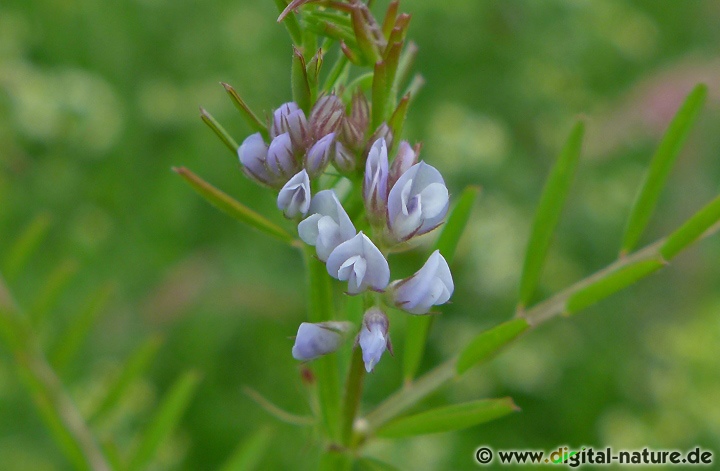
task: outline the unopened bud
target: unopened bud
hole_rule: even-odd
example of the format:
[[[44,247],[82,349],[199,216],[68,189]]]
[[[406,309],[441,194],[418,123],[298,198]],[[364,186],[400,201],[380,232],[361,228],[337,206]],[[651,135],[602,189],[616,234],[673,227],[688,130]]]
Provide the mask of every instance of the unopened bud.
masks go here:
[[[351,151],[345,147],[342,143],[338,141],[335,146],[334,163],[336,168],[342,173],[349,173],[355,170],[356,166],[356,155]]]
[[[399,145],[397,154],[390,167],[388,181],[388,187],[392,188],[396,181],[408,170],[417,163],[418,159],[417,154],[407,141],[401,141]]]
[[[308,361],[333,352],[337,350],[342,344],[348,331],[353,327],[349,322],[334,322],[308,323],[304,322],[299,327],[292,350],[292,354],[295,359],[302,361]]]
[[[335,133],[331,133],[318,140],[308,151],[304,159],[304,165],[311,179],[314,178],[322,174],[329,163],[334,154],[335,148]]]
[[[376,364],[379,362],[384,352],[388,349],[392,354],[392,347],[389,336],[389,321],[386,314],[376,307],[370,309],[365,313],[361,329],[357,337],[357,341],[362,351],[363,360],[367,372],[371,372]]]
[[[341,100],[335,95],[327,95],[319,98],[312,110],[310,118],[310,127],[312,135],[315,139],[320,139],[330,133],[335,133],[341,125],[345,114],[345,107]]]

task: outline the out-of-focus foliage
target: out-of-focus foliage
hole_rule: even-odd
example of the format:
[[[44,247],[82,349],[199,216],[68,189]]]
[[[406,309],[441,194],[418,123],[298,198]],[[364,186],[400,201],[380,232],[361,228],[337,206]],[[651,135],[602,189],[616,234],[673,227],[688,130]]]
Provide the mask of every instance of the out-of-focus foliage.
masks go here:
[[[49,232],[10,284],[24,310],[41,312],[45,351],[63,351],[54,343],[82,313],[88,294],[109,282],[116,286],[106,308],[60,373],[80,410],[90,416],[129,356],[153,333],[165,338],[148,372],[130,384],[116,412],[93,425],[101,437],[114,437],[120,450],[139,446],[135,431],[148,425],[162,398],[186,370],[198,370],[201,380],[191,404],[155,461],[160,469],[213,469],[272,424],[274,432],[260,463],[263,469],[313,469],[306,432],[274,419],[241,391],[247,384],[283,408],[304,416],[307,412],[297,364],[290,356],[291,336],[304,316],[302,261],[297,252],[238,223],[201,201],[169,168],[187,165],[239,200],[286,228],[271,196],[243,178],[234,159],[198,118],[197,105],[205,106],[238,140],[251,132],[218,82],[230,82],[254,109],[267,111],[288,99],[291,50],[273,2],[266,0],[196,2],[159,0],[54,2],[46,0],[5,0],[0,6],[0,268],[17,263],[5,257],[36,214],[48,214]],[[532,215],[550,166],[578,113],[587,116],[584,152],[541,280],[538,297],[553,292],[609,263],[617,254],[626,217],[643,172],[669,120],[692,87],[701,80],[709,86],[709,98],[671,176],[642,245],[670,231],[720,191],[720,113],[719,4],[714,1],[524,1],[416,0],[403,6],[414,15],[409,34],[420,46],[417,65],[428,83],[411,107],[405,128],[410,139],[424,141],[422,155],[442,170],[455,195],[467,184],[483,185],[483,192],[453,265],[457,288],[452,305],[434,323],[422,370],[456,352],[456,346],[512,315]],[[686,448],[697,445],[720,451],[719,363],[720,327],[720,244],[715,237],[673,260],[673,267],[570,320],[558,320],[531,333],[487,365],[472,372],[452,391],[454,403],[509,394],[523,411],[484,427],[372,446],[374,455],[407,469],[472,469],[476,446],[551,449],[563,444],[623,447]],[[70,468],[47,432],[3,348],[0,354],[0,454],[4,471]],[[402,360],[388,358],[366,381],[365,402],[374,404],[399,386]],[[42,301],[48,282],[63,282],[63,270],[74,273],[55,302]],[[402,352],[405,317],[391,317],[396,350]],[[405,276],[421,265],[420,255],[405,255]],[[441,392],[429,401],[444,405],[450,392]]]

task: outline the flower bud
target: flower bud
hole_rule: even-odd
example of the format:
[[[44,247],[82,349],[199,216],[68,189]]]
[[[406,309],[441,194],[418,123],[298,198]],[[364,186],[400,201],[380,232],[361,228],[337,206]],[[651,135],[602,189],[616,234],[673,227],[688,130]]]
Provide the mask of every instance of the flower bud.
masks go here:
[[[304,161],[304,165],[311,179],[314,178],[322,174],[329,163],[334,154],[335,148],[335,133],[330,133],[325,136],[316,142],[305,155]]]
[[[449,198],[448,190],[440,173],[433,167],[421,161],[402,174],[390,191],[388,197],[388,224],[392,237],[397,241],[405,241],[416,235],[420,235],[428,232],[441,224],[448,210]]]
[[[307,361],[336,351],[342,344],[348,331],[352,328],[352,324],[348,322],[335,322],[307,323],[303,322],[299,327],[292,350],[292,354],[295,359],[302,361]]]
[[[341,100],[335,95],[327,95],[318,99],[311,112],[310,121],[310,127],[312,135],[315,139],[319,139],[330,133],[336,132],[341,125],[345,114],[345,107]]]
[[[266,168],[273,177],[275,182],[284,183],[288,181],[291,177],[299,171],[300,166],[294,155],[290,135],[286,132],[275,137],[271,142],[267,153]]]
[[[401,141],[398,150],[397,154],[390,167],[388,181],[388,187],[392,188],[395,183],[400,177],[404,173],[417,163],[418,157],[414,150],[407,141]]]
[[[350,115],[345,118],[342,128],[342,137],[345,143],[350,147],[354,149],[359,149],[363,146],[369,123],[370,113],[369,103],[363,93],[359,90],[353,95],[351,107],[352,106]]]
[[[312,199],[309,211],[311,215],[298,224],[298,232],[302,240],[309,245],[315,246],[318,258],[325,262],[332,251],[343,242],[352,239],[356,234],[355,227],[337,198],[333,190],[324,190],[317,193]]]
[[[386,314],[376,307],[370,309],[365,313],[361,329],[357,337],[357,343],[361,347],[363,360],[367,373],[371,372],[376,364],[379,362],[385,350],[389,350],[392,355],[392,347],[388,333],[389,325],[389,321]]]
[[[293,218],[299,215],[305,215],[309,209],[311,201],[311,191],[309,178],[307,172],[303,169],[289,180],[281,189],[278,196],[277,201],[278,208],[283,211],[287,218]]]
[[[378,291],[382,291],[388,285],[390,273],[388,263],[383,255],[366,235],[360,232],[353,238],[337,246],[329,255],[327,261],[327,271],[332,277],[342,281],[348,281],[348,294],[357,294],[368,288]]]
[[[369,152],[367,158],[363,184],[363,196],[367,215],[371,223],[375,224],[385,221],[385,212],[387,204],[388,191],[388,162],[387,147],[384,139],[380,138],[374,143]]]
[[[374,143],[381,138],[384,139],[388,148],[392,148],[394,140],[392,131],[390,127],[386,123],[382,123],[375,131],[372,135],[368,141],[369,144]]]
[[[309,140],[309,130],[307,121],[303,110],[299,108],[297,104],[293,102],[289,102],[280,106],[273,114],[273,122],[269,129],[271,138],[274,138],[284,133],[289,133],[295,151],[299,151],[307,147]]]
[[[249,177],[263,184],[272,185],[275,179],[270,174],[266,166],[268,147],[265,143],[260,133],[256,133],[247,137],[238,149],[238,154],[242,167],[243,172]]]
[[[432,306],[447,303],[454,290],[454,285],[449,267],[443,256],[436,249],[420,270],[410,277],[402,280],[394,281],[390,286],[389,290],[396,306],[412,314],[426,314]]]
[[[342,143],[338,141],[335,146],[335,152],[333,160],[335,167],[342,173],[349,173],[355,170],[356,166],[356,157],[354,153],[345,147]]]

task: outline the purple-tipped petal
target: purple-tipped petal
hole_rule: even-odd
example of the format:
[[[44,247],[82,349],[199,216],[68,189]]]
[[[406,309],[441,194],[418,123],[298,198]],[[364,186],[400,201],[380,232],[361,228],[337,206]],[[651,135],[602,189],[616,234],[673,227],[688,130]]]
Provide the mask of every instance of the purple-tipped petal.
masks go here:
[[[247,137],[238,149],[238,156],[244,172],[251,178],[261,183],[270,185],[273,181],[273,177],[269,174],[266,164],[268,151],[268,147],[265,143],[260,133],[256,133]]]
[[[280,191],[278,196],[277,203],[279,209],[282,210],[287,218],[293,218],[299,215],[305,215],[309,209],[311,201],[311,196],[310,181],[306,171],[303,169],[289,180]]]
[[[300,167],[294,156],[290,136],[287,132],[277,136],[272,140],[268,149],[267,160],[267,168],[276,181],[287,182],[292,176],[298,172]]]
[[[310,177],[314,178],[322,174],[329,163],[334,154],[335,148],[335,133],[331,133],[318,140],[310,149],[306,154],[304,161],[305,167]]]
[[[357,294],[368,288],[378,291],[384,290],[389,281],[390,272],[387,260],[367,236],[360,232],[353,238],[337,246],[329,255],[327,261],[327,271],[333,277],[342,281],[348,281],[348,294]]]
[[[363,195],[365,204],[366,212],[371,222],[375,222],[384,221],[388,195],[388,161],[387,146],[384,139],[380,138],[372,146],[368,154],[363,184]]]
[[[454,285],[448,265],[443,256],[436,250],[431,255],[423,267],[409,278],[393,282],[390,287],[395,304],[400,308],[412,314],[426,314],[432,306],[447,303],[454,290]]]
[[[372,371],[374,367],[380,360],[384,352],[389,349],[390,341],[388,332],[389,328],[389,321],[386,315],[382,311],[377,308],[371,308],[365,313],[362,326],[357,338],[357,343],[361,347],[363,360],[368,373]]]

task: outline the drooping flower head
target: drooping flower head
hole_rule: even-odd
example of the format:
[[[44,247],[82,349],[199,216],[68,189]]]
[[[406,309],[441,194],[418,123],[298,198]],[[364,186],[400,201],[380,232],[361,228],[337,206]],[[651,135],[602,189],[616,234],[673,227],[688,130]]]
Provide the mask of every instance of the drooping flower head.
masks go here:
[[[312,199],[309,211],[310,215],[298,225],[298,232],[301,238],[305,243],[315,246],[318,258],[324,262],[335,248],[342,243],[353,238],[356,234],[355,227],[337,198],[333,190],[324,190],[317,193]]]
[[[454,290],[454,285],[451,272],[445,259],[437,249],[431,255],[421,269],[410,277],[402,280],[394,281],[389,288],[393,301],[397,307],[407,312],[420,315],[428,313],[432,306],[447,303]]]
[[[379,362],[384,352],[388,350],[392,353],[392,346],[389,336],[389,321],[386,315],[380,309],[373,307],[364,314],[362,326],[357,338],[357,342],[362,350],[363,361],[367,372],[371,372],[376,364]]]
[[[366,235],[360,232],[353,238],[337,246],[329,255],[327,261],[327,271],[333,278],[348,282],[348,294],[357,294],[368,288],[373,290],[380,291],[384,290],[389,281],[390,273],[387,261],[380,251]]]
[[[441,175],[435,168],[421,161],[413,166],[401,175],[390,191],[388,198],[387,220],[391,236],[397,241],[404,241],[414,236],[426,233],[438,226],[443,220],[447,212],[449,203],[449,196],[447,188]]]
[[[336,351],[342,344],[348,331],[352,328],[352,324],[348,322],[337,322],[307,323],[303,322],[299,327],[292,350],[292,354],[295,359],[303,361],[307,361]]]
[[[287,218],[293,218],[299,215],[305,215],[309,209],[311,201],[311,196],[310,181],[307,172],[303,169],[289,180],[280,191],[277,200],[278,208],[283,211]]]

